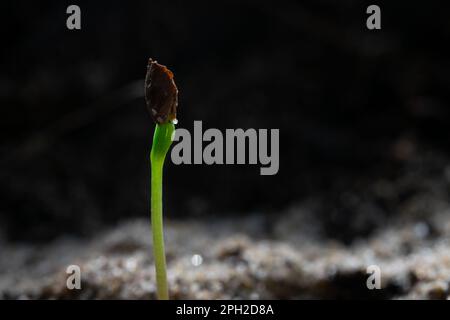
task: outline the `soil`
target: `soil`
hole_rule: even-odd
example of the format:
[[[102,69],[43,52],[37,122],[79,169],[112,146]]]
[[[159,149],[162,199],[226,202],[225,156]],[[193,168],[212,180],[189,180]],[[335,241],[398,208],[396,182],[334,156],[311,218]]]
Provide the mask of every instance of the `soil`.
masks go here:
[[[259,213],[237,217],[232,215],[221,218],[174,220],[166,219],[166,245],[171,299],[327,299],[450,299],[450,207],[447,194],[450,181],[450,167],[445,165],[446,161],[433,155],[433,170],[430,170],[428,155],[423,155],[411,163],[399,178],[374,181],[370,188],[373,198],[382,198],[386,201],[397,199],[396,214],[385,218],[372,216],[379,224],[369,236],[355,238],[349,243],[333,238],[317,211],[325,205],[320,199],[313,199],[294,205],[277,215],[266,215]],[[152,260],[149,219],[134,218],[122,222],[87,239],[61,237],[49,243],[35,245],[3,242],[0,263],[0,298],[13,299],[155,299],[155,277]],[[71,263],[81,267],[81,290],[68,290],[66,269]],[[367,267],[377,265],[381,272],[381,290],[369,290],[365,284],[368,278]],[[356,217],[347,223],[356,231],[364,224]],[[371,205],[367,200],[360,207],[366,217]],[[356,192],[347,196],[356,204],[358,196]],[[400,195],[409,190],[409,196],[403,199]]]

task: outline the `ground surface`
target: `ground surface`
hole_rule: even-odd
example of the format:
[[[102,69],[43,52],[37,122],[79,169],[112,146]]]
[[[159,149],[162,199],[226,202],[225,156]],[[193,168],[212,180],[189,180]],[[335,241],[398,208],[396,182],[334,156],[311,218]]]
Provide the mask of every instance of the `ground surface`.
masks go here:
[[[450,232],[450,215],[446,212],[436,213],[431,219],[433,226],[421,221],[392,221],[384,228],[369,238],[347,246],[334,241],[327,241],[313,236],[315,226],[306,209],[298,207],[280,217],[277,221],[263,221],[257,216],[244,219],[234,219],[203,222],[167,222],[167,248],[171,296],[176,299],[212,299],[235,298],[255,299],[294,298],[449,298],[450,260],[449,236]],[[147,220],[143,219],[124,223],[87,241],[61,239],[45,246],[8,246],[2,252],[2,273],[0,277],[0,298],[54,298],[58,299],[85,298],[150,299],[155,297],[155,281],[151,255],[151,239]],[[66,267],[70,264],[79,264],[82,274],[82,290],[66,290]],[[379,265],[382,273],[382,289],[369,291],[366,287],[366,267],[373,264]],[[194,260],[193,255],[200,255],[201,259]]]
[[[166,233],[168,268],[171,297],[177,299],[210,299],[239,298],[250,299],[309,298],[448,299],[450,295],[450,206],[449,202],[450,170],[446,157],[424,152],[406,163],[403,170],[395,176],[373,179],[366,183],[354,182],[352,188],[330,188],[340,191],[338,200],[332,201],[328,198],[312,197],[293,205],[276,215],[257,212],[252,214],[178,220],[166,219]],[[0,298],[102,299],[106,298],[129,299],[155,299],[155,277],[153,268],[149,219],[132,218],[85,238],[59,237],[51,242],[30,244],[0,240]],[[81,266],[82,289],[69,291],[66,287],[66,267],[72,264]],[[375,264],[381,269],[381,290],[368,290],[366,268]],[[333,210],[340,214],[333,220]]]

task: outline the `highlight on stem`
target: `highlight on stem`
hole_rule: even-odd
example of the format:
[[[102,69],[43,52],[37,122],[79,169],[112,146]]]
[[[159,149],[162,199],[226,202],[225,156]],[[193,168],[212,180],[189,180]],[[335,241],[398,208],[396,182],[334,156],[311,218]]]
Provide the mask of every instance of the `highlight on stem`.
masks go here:
[[[164,243],[163,220],[162,189],[164,161],[167,153],[172,143],[172,138],[175,131],[176,117],[176,111],[178,103],[178,91],[173,78],[173,74],[167,67],[162,65],[151,59],[149,59],[145,81],[145,98],[147,107],[153,120],[156,124],[150,156],[151,176],[151,222],[153,241],[153,252],[155,264],[157,291],[157,295],[158,299],[163,300],[169,299]]]

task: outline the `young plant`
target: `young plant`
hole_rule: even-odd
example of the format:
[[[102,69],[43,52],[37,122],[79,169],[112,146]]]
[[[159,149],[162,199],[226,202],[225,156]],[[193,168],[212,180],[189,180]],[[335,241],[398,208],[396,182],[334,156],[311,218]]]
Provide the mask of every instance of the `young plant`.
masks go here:
[[[166,266],[164,243],[162,201],[162,182],[164,161],[171,144],[175,130],[176,118],[176,111],[178,103],[178,91],[173,78],[173,73],[164,66],[159,64],[151,59],[149,59],[145,81],[145,98],[148,109],[152,118],[156,124],[150,156],[151,174],[151,222],[153,238],[153,251],[155,263],[157,290],[157,296],[159,300],[169,300]]]

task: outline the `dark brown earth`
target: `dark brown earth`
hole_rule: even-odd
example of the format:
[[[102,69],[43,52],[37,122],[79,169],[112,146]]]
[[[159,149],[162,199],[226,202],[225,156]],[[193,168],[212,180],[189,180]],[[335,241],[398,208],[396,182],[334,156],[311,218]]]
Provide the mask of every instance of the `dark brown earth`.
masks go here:
[[[417,187],[416,192],[396,205],[396,214],[382,221],[370,236],[357,238],[347,245],[326,235],[322,221],[317,218],[316,210],[322,204],[312,201],[298,204],[276,216],[256,213],[243,218],[229,217],[204,221],[194,220],[166,220],[166,235],[169,279],[171,297],[175,299],[301,299],[305,298],[382,299],[450,299],[450,208],[447,195],[450,179],[450,167],[443,161],[432,170],[416,170],[428,161],[426,154],[418,161],[412,162],[402,177],[394,180],[382,179],[373,182],[370,188],[375,196],[392,200],[407,189]],[[42,299],[155,299],[155,280],[151,252],[151,233],[148,219],[133,219],[122,223],[87,240],[60,238],[46,245],[2,244],[0,264],[0,298],[21,299],[37,298]],[[82,289],[69,291],[66,287],[66,267],[74,263],[81,267]],[[382,286],[380,290],[368,290],[366,286],[367,275],[366,270],[369,265],[380,266]],[[356,217],[348,224],[358,224]],[[360,209],[370,208],[369,202]]]

